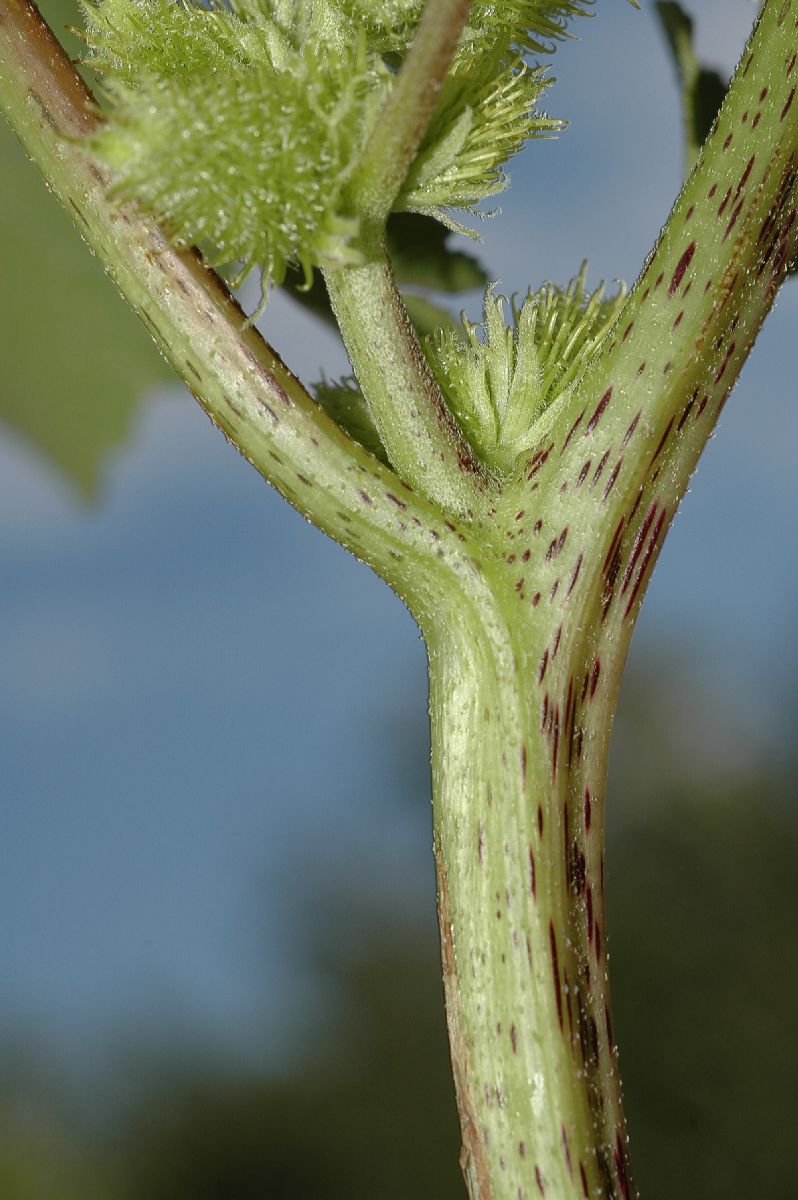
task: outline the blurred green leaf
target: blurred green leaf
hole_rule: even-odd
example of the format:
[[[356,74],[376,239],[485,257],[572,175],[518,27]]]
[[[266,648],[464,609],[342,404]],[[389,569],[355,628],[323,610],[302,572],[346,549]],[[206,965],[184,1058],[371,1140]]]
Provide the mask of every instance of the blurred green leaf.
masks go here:
[[[282,286],[289,296],[308,311],[332,327],[337,327],[321,272],[315,271],[310,286],[305,286],[305,279],[304,272],[297,268],[289,265]]]
[[[328,415],[356,441],[386,465],[390,465],[386,452],[363,396],[354,378],[349,377],[338,381],[330,381],[325,379],[314,385],[313,391],[318,402]]]
[[[485,270],[473,255],[448,247],[452,233],[432,218],[412,213],[398,213],[391,216],[388,226],[388,244],[398,281],[403,286],[421,287],[438,292],[455,293],[485,288],[489,281]]]
[[[144,392],[173,377],[143,328],[125,305],[26,156],[5,123],[0,121],[0,226],[5,230],[3,283],[0,287],[0,422],[30,444],[65,473],[79,493],[89,497],[97,488],[106,458],[127,438]],[[44,0],[43,12],[72,55],[80,53],[78,40],[64,29],[80,20],[75,0]]]
[[[729,85],[718,72],[701,65],[695,53],[693,39],[693,20],[675,0],[657,0],[656,10],[674,62],[681,91],[682,107],[686,147],[686,165],[688,173],[692,167],[717,115]]]
[[[609,924],[616,1020],[636,1171],[641,1193],[652,1200],[693,1197],[709,1200],[743,1200],[751,1196],[785,1199],[794,1194],[794,1150],[788,1134],[798,1116],[793,1056],[785,1051],[785,1032],[791,1028],[798,975],[794,933],[796,916],[795,859],[798,843],[794,806],[786,783],[765,769],[732,782],[710,779],[702,784],[663,785],[662,792],[637,820],[629,821],[611,849],[612,877]]]
[[[453,329],[457,327],[457,323],[448,311],[437,306],[425,297],[412,294],[405,294],[404,299],[406,307],[415,328],[421,338],[433,335],[438,329]]]

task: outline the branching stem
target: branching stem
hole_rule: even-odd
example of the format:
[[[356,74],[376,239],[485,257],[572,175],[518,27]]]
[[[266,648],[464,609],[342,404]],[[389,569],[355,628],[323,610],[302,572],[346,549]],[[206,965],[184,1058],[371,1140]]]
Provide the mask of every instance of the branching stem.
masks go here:
[[[82,150],[79,139],[96,121],[89,96],[29,0],[0,0],[0,106],[97,255],[208,413],[264,476],[316,524],[372,565],[405,598],[423,630],[430,654],[435,830],[448,1017],[464,1144],[464,1166],[472,1200],[629,1200],[633,1196],[609,1002],[603,895],[603,812],[609,732],[629,638],[662,541],[697,460],[798,247],[798,0],[767,0],[717,124],[613,333],[587,374],[554,404],[534,452],[502,491],[478,466],[430,377],[378,238],[364,266],[327,272],[329,290],[351,357],[396,472],[384,468],[332,423],[254,330],[246,330],[231,296],[195,255],[174,252],[162,231],[134,210],[109,204],[106,177]],[[376,224],[383,220],[418,146],[468,13],[464,0],[431,0],[359,180],[363,202]]]
[[[210,417],[264,477],[313,522],[376,569],[411,604],[426,604],[444,575],[468,570],[468,537],[443,522],[440,512],[355,443],[325,414],[254,328],[244,328],[244,315],[217,276],[203,265],[197,253],[175,251],[158,225],[133,206],[121,206],[108,200],[109,178],[85,152],[80,139],[94,128],[99,117],[92,97],[34,5],[27,0],[0,0],[0,108],[83,236],[178,373]]]

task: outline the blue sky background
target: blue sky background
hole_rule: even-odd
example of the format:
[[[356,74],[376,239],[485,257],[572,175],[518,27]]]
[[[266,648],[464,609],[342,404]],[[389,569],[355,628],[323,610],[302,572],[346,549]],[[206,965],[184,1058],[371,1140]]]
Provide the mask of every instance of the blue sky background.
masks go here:
[[[4,796],[0,821],[0,955],[0,1044],[42,1045],[74,1067],[99,1063],[115,1048],[161,1037],[247,1057],[254,1047],[277,1063],[291,1045],[292,1016],[314,1004],[292,933],[310,918],[308,897],[341,872],[387,901],[432,903],[432,872],[423,744],[425,683],[424,649],[405,610],[380,582],[299,518],[244,465],[185,394],[175,389],[148,402],[134,437],[108,468],[103,497],[89,510],[76,503],[61,480],[11,439],[0,442],[0,749]],[[703,461],[659,563],[634,642],[632,665],[662,652],[685,665],[676,721],[695,711],[691,754],[762,746],[775,728],[785,742],[794,735],[783,715],[796,700],[793,621],[798,599],[798,559],[794,490],[798,453],[794,343],[798,306],[798,281],[786,287]],[[574,123],[558,141],[530,146],[515,166],[502,217],[485,223],[480,254],[507,294],[551,278],[562,283],[589,257],[592,279],[635,278],[679,187],[681,167],[680,127],[671,69],[647,1],[639,14],[620,0],[599,0],[596,18],[580,25],[581,40],[559,50],[548,108]],[[260,324],[270,339],[305,380],[346,369],[340,346],[286,300],[276,295]],[[705,60],[730,72],[755,14],[750,0],[700,0],[699,48]],[[728,716],[725,741],[708,734],[716,696]]]

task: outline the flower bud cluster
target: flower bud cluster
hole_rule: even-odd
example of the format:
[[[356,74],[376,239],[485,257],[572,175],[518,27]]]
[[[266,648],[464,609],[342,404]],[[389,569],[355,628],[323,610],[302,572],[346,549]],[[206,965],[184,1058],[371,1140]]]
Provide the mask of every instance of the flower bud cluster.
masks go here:
[[[334,267],[360,262],[360,215],[347,189],[392,88],[422,11],[421,0],[196,0],[83,0],[90,65],[104,80],[109,119],[93,137],[92,150],[113,169],[118,198],[136,200],[163,222],[178,245],[198,244],[214,265],[235,265],[238,277],[257,266],[266,282],[280,283],[289,265],[300,266],[308,279],[314,267]],[[522,53],[564,34],[566,19],[584,9],[578,0],[477,0],[432,121],[395,203],[395,210],[424,212],[458,229],[448,210],[472,208],[507,185],[502,165],[529,137],[554,132],[561,124],[535,112],[538,98],[549,81],[540,68],[526,66]]]
[[[616,297],[605,301],[603,285],[590,296],[585,287],[587,264],[564,291],[550,284],[526,296],[520,307],[512,301],[512,326],[506,323],[504,312],[507,301],[491,288],[485,295],[483,323],[477,327],[463,318],[461,329],[442,331],[425,345],[429,363],[449,406],[479,458],[500,476],[511,476],[520,456],[531,449],[541,437],[541,421],[557,399],[573,385],[612,327],[625,300],[625,289],[621,286]]]

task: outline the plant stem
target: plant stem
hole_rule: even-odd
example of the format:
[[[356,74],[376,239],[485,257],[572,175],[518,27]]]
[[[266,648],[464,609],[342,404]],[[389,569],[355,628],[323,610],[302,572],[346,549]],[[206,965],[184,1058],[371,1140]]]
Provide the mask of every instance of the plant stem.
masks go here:
[[[107,202],[108,179],[84,154],[79,140],[95,122],[90,98],[30,2],[0,0],[0,106],[124,294],[209,414],[267,479],[314,522],[372,565],[406,599],[424,632],[430,655],[435,831],[448,1018],[463,1134],[465,1173],[472,1200],[629,1200],[632,1194],[610,1016],[603,917],[603,806],[610,727],[629,638],[662,540],[704,445],[798,245],[795,190],[798,171],[798,0],[767,0],[713,133],[606,348],[581,381],[554,404],[535,452],[501,494],[477,468],[430,378],[383,254],[376,251],[366,266],[327,274],[328,285],[352,359],[399,476],[381,466],[326,417],[255,331],[242,329],[242,315],[218,280],[194,256],[174,252],[159,229],[136,211]],[[400,138],[401,110],[393,131],[404,154],[424,124],[418,110]],[[440,79],[443,39],[425,70]]]
[[[86,154],[80,140],[96,126],[97,112],[93,99],[33,4],[22,0],[0,0],[0,107],[42,174],[163,352],[210,417],[264,477],[313,522],[375,568],[409,603],[428,604],[430,588],[437,594],[439,575],[469,570],[468,538],[344,433],[329,419],[253,327],[245,329],[243,314],[216,275],[204,267],[197,254],[174,251],[161,229],[134,207],[116,205],[108,199],[109,178]],[[84,352],[91,353],[90,330]]]
[[[603,808],[610,727],[632,629],[662,541],[702,450],[798,246],[795,191],[798,168],[798,0],[767,0],[709,141],[607,345],[581,382],[555,404],[534,453],[497,502],[491,555],[482,556],[494,608],[487,614],[463,597],[451,600],[447,619],[424,626],[430,650],[436,838],[448,1017],[463,1135],[466,1177],[472,1199],[626,1200],[635,1194],[628,1164],[610,1015],[603,919]]]
[[[471,0],[428,0],[409,50],[400,69],[395,86],[381,113],[350,185],[352,201],[367,227],[381,231],[417,152],[438,101],[440,90],[449,70],[471,7]]]
[[[430,660],[436,862],[448,1021],[463,1135],[463,1169],[472,1200],[514,1200],[518,1197],[620,1197],[630,1195],[625,1131],[610,1020],[603,921],[603,888],[585,882],[602,878],[603,791],[584,801],[578,825],[569,825],[567,772],[552,775],[551,736],[530,679],[529,651],[512,630],[514,597],[491,613],[478,604],[452,603],[447,620],[426,630]],[[592,746],[595,773],[603,775],[614,696],[609,698]]]
[[[365,265],[326,271],[325,276],[330,299],[362,391],[393,467],[409,485],[453,515],[470,518],[480,511],[490,490],[490,482],[446,406],[421,349],[399,293],[383,247]]]
[[[428,367],[395,282],[384,244],[385,223],[423,138],[469,14],[471,0],[428,0],[411,46],[349,188],[352,205],[362,217],[366,265],[324,272],[330,299],[361,388],[392,465],[404,480],[451,514],[469,518],[482,508],[489,480],[455,422]]]

